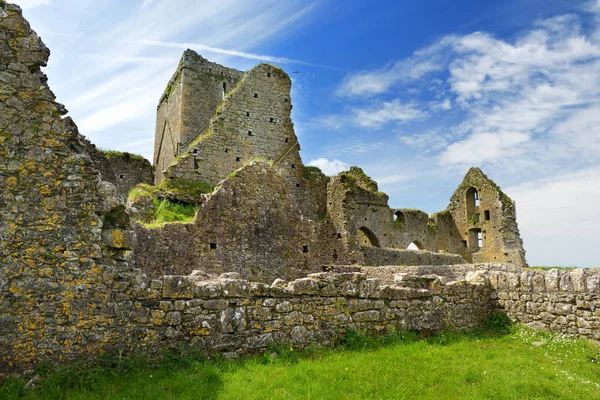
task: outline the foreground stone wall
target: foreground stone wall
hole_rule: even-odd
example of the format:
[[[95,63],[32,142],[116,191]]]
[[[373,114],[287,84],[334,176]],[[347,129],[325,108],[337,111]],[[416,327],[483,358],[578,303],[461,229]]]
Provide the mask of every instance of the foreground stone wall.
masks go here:
[[[63,106],[55,102],[55,97],[46,84],[47,78],[40,69],[48,61],[49,51],[24,18],[19,7],[0,1],[0,371],[22,368],[29,363],[43,359],[66,360],[86,353],[95,354],[111,342],[117,342],[129,336],[126,331],[106,328],[112,326],[104,310],[115,299],[113,289],[123,286],[122,281],[131,270],[129,260],[134,239],[124,207],[119,201],[115,186],[103,180],[94,155],[70,118],[61,118],[67,112]]]
[[[504,310],[512,319],[526,324],[535,328],[600,340],[600,271],[593,269],[585,269],[563,270],[554,269],[549,271],[524,271],[518,272],[490,271],[486,274],[497,298],[499,310]]]

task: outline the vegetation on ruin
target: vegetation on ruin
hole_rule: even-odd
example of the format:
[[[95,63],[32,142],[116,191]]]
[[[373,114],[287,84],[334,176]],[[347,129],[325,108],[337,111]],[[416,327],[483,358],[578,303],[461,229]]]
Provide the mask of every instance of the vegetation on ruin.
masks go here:
[[[306,178],[312,175],[313,174],[323,174],[322,170],[319,168],[315,166],[305,166],[307,165],[303,166],[304,170],[304,177]]]
[[[162,399],[166,398],[191,399],[282,399],[293,398],[322,399],[409,398],[432,399],[448,398],[541,399],[600,399],[600,349],[590,341],[570,339],[560,335],[536,331],[520,326],[508,326],[506,317],[498,314],[488,322],[487,329],[463,333],[444,333],[431,337],[423,337],[411,332],[395,333],[385,336],[371,336],[349,329],[334,349],[318,349],[312,346],[302,352],[285,343],[271,345],[261,356],[235,361],[207,357],[191,348],[182,346],[165,353],[159,363],[140,357],[121,353],[103,357],[97,365],[75,364],[68,367],[42,366],[36,371],[42,378],[34,389],[24,389],[25,379],[12,379],[0,387],[0,398],[5,399],[118,399],[129,398]]]
[[[153,199],[155,224],[163,224],[169,222],[178,222],[185,223],[193,221],[197,211],[198,211],[198,207],[190,204],[179,203],[166,199],[157,199]]]
[[[530,266],[528,267],[524,267],[525,270],[529,270],[531,271],[535,270],[546,271],[553,269],[564,270],[568,271],[569,270],[573,270],[577,268],[578,267],[558,266]]]
[[[146,159],[142,156],[137,154],[127,152],[123,152],[114,150],[101,149],[101,150],[108,159],[115,158],[115,157],[128,158],[140,160],[144,160]]]
[[[212,185],[202,182],[193,180],[181,179],[165,179],[158,185],[139,184],[129,192],[129,197],[131,200],[135,200],[140,196],[142,196],[162,199],[167,197],[182,198],[200,198],[202,194],[212,193],[214,189]]]

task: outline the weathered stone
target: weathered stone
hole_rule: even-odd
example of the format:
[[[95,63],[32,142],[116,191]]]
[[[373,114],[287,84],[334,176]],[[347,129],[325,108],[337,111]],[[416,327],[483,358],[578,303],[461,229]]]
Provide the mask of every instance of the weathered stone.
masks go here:
[[[318,283],[314,280],[310,278],[301,278],[303,279],[298,279],[291,282],[288,285],[289,290],[293,293],[298,295],[307,294],[314,294],[318,293],[319,289]]]

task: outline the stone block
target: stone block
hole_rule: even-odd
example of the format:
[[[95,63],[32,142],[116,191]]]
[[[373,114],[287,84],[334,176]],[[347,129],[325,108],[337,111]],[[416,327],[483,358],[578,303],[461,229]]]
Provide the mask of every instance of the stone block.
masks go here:
[[[576,269],[572,271],[571,270],[570,275],[573,286],[574,291],[579,292],[585,292],[586,290],[586,273],[584,269]]]
[[[228,297],[243,297],[248,295],[248,282],[244,280],[230,279],[226,279],[222,281],[223,296]]]
[[[103,243],[109,247],[120,249],[125,249],[129,250],[135,247],[136,240],[136,236],[134,231],[121,229],[106,229],[102,231],[102,237]]]
[[[292,281],[288,284],[288,288],[291,293],[298,295],[317,294],[319,291],[319,286],[316,280],[309,278],[303,278]]]
[[[195,297],[196,281],[194,278],[187,276],[163,276],[163,287],[162,294],[164,298],[181,299],[187,298],[191,298]]]
[[[222,287],[222,283],[214,281],[198,281],[195,285],[194,292],[195,296],[203,298],[213,298],[222,296],[223,292]]]
[[[359,297],[364,298],[375,298],[379,296],[380,292],[380,288],[379,279],[367,279],[359,283]]]
[[[204,302],[203,307],[208,310],[223,310],[229,307],[229,300],[219,299],[215,299],[213,300],[208,300]]]

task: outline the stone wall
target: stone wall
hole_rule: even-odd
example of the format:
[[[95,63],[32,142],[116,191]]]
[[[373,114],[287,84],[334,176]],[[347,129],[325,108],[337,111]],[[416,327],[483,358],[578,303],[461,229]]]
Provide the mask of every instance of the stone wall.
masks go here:
[[[186,224],[177,223],[167,224],[162,228],[148,229],[140,225],[136,226],[138,242],[135,255],[138,266],[153,277],[165,274],[188,274],[195,270],[200,270],[207,276],[214,276],[229,271],[239,272],[244,278],[271,283],[276,278],[291,279],[319,270],[321,264],[346,261],[341,243],[329,222],[307,219],[300,209],[294,195],[285,180],[275,169],[265,162],[252,162],[239,170],[215,189],[213,194],[206,196],[197,213],[194,222]]]
[[[129,228],[128,217],[113,185],[102,180],[93,155],[88,154],[89,147],[70,118],[61,118],[67,112],[55,99],[40,68],[46,65],[50,52],[24,19],[20,7],[0,2],[0,357],[0,372],[15,369],[43,359],[66,360],[86,353],[95,354],[109,343],[124,340],[128,332],[108,328],[118,325],[108,319],[105,311],[108,303],[116,301],[114,289],[123,287],[122,281],[131,269],[128,260],[134,237]]]
[[[421,250],[407,250],[385,249],[361,246],[361,251],[363,255],[362,264],[369,266],[380,266],[403,265],[409,266],[420,265],[445,265],[462,264],[466,261],[460,255],[454,254],[437,253]]]
[[[554,269],[549,271],[531,271],[509,272],[493,270],[486,273],[493,289],[500,310],[504,310],[512,319],[526,324],[535,328],[557,332],[580,337],[584,337],[600,340],[600,271],[593,269],[585,269],[563,270]]]
[[[478,168],[471,168],[451,198],[448,210],[452,215],[462,244],[459,252],[468,262],[495,262],[512,264],[526,266],[525,254],[516,219],[516,212],[514,202],[492,181]]]
[[[391,209],[388,205],[388,196],[378,190],[377,184],[358,167],[351,167],[349,171],[344,171],[329,181],[328,188],[328,212],[336,228],[344,234],[346,248],[349,253],[355,253],[358,246],[368,246],[392,249],[405,249],[412,243],[420,250],[425,250],[436,253],[449,253],[461,256],[466,261],[479,263],[484,262],[505,263],[526,266],[525,254],[518,230],[514,203],[495,184],[477,168],[471,168],[452,197],[448,209],[431,215],[419,210],[411,209]],[[477,191],[477,207],[473,195]]]
[[[107,152],[106,157],[109,161],[110,167],[114,175],[114,181],[108,181],[115,185],[119,194],[125,199],[128,197],[129,191],[139,184],[147,184],[152,185],[154,180],[152,167],[149,161],[140,156],[117,152]]]

